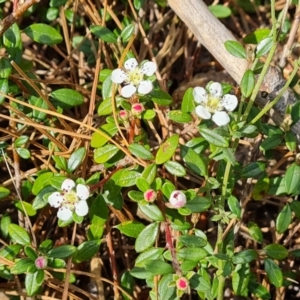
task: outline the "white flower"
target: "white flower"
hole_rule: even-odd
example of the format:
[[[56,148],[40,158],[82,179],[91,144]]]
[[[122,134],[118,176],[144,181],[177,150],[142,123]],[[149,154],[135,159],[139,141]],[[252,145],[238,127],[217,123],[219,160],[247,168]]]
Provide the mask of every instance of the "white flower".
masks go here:
[[[113,82],[118,84],[125,83],[121,90],[121,95],[126,98],[130,97],[137,92],[144,95],[149,93],[153,88],[152,82],[149,80],[144,80],[144,75],[149,76],[153,75],[157,68],[155,63],[149,61],[145,63],[140,68],[136,59],[134,58],[129,58],[124,64],[124,70],[119,68],[114,70],[111,75],[111,78]]]
[[[85,216],[88,212],[88,206],[86,201],[90,194],[89,189],[86,185],[80,184],[76,186],[75,182],[70,179],[66,179],[62,184],[61,188],[62,192],[54,192],[48,197],[48,201],[51,206],[59,209],[57,213],[57,217],[63,221],[67,221],[71,218],[74,210],[78,216]],[[75,192],[75,185],[77,190]]]
[[[181,207],[185,206],[187,200],[185,194],[182,192],[178,190],[176,190],[172,192],[169,199],[169,204],[168,206],[172,208],[181,208]]]
[[[228,115],[224,110],[225,109],[228,111],[233,111],[236,107],[238,103],[237,97],[231,94],[227,94],[222,97],[223,93],[221,84],[217,82],[212,82],[208,87],[208,93],[205,88],[199,87],[195,87],[193,91],[193,95],[195,100],[199,105],[195,109],[196,114],[203,119],[208,119],[212,118],[213,121],[219,126],[225,125],[229,123],[230,119]]]

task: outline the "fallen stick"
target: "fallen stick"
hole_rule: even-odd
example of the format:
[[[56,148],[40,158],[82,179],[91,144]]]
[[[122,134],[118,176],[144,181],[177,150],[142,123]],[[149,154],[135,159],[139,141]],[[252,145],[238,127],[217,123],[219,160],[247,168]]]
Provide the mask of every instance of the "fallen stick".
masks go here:
[[[201,0],[169,0],[169,5],[193,33],[199,41],[216,59],[237,83],[239,84],[247,67],[247,61],[233,56],[225,49],[224,43],[228,40],[236,40],[232,33],[209,11],[205,3]],[[263,83],[260,90],[265,93],[259,93],[255,101],[256,104],[261,107],[265,107],[268,102],[276,97],[285,83],[281,73],[276,67],[270,67],[270,68],[264,79]],[[285,107],[288,105],[292,105],[296,102],[296,98],[292,90],[288,89],[283,95],[276,105],[268,112],[274,122],[279,126],[282,124],[285,112]],[[299,143],[300,143],[300,122],[297,122],[291,129],[296,136]],[[267,94],[267,96],[263,97],[262,95]]]

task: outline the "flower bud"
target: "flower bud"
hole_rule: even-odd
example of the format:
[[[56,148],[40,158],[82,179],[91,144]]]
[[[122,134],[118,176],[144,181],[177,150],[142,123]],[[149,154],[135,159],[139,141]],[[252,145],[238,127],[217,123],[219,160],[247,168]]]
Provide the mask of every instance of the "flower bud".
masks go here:
[[[185,277],[182,277],[176,280],[176,285],[177,289],[184,291],[186,291],[187,290],[189,286],[189,282],[188,281]]]
[[[140,116],[145,109],[144,108],[143,104],[139,103],[134,103],[132,106],[131,111],[133,116]]]
[[[128,120],[129,116],[129,115],[128,111],[124,110],[121,110],[119,113],[119,118],[124,121]]]
[[[152,189],[147,190],[144,194],[144,199],[148,202],[153,202],[155,201],[157,197],[157,193]]]
[[[185,206],[187,199],[186,201],[186,197],[184,193],[178,190],[176,190],[172,192],[169,199],[169,202],[173,208],[180,208],[184,206]]]
[[[44,269],[47,265],[47,259],[44,257],[42,256],[38,256],[40,257],[37,257],[35,261],[35,265],[37,269]]]

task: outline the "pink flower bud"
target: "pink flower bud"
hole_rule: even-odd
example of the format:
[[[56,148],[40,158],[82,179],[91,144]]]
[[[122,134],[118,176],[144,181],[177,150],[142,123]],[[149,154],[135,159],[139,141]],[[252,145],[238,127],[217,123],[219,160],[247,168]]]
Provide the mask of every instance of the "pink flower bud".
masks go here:
[[[143,105],[139,103],[134,103],[136,104],[133,104],[131,109],[132,115],[136,116],[140,116],[143,111],[145,110]]]
[[[44,257],[42,256],[38,256],[40,257],[37,257],[35,261],[35,265],[37,269],[44,269],[47,265],[47,259]]]
[[[157,197],[157,193],[152,189],[147,190],[144,194],[144,199],[148,202],[154,202]]]
[[[128,120],[129,116],[129,113],[125,110],[121,110],[119,113],[119,118],[122,120]]]
[[[184,291],[188,289],[189,285],[189,283],[187,279],[183,277],[182,277],[178,279],[177,278],[176,285],[177,289]]]
[[[185,206],[186,202],[186,197],[184,193],[180,191],[176,190],[172,192],[169,199],[169,202],[173,208],[180,208],[184,206]]]

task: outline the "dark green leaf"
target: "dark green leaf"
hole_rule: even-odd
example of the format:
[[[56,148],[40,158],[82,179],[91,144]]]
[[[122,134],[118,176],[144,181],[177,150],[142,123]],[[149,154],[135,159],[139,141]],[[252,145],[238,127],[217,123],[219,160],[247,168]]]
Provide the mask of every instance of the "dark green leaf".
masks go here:
[[[74,254],[77,250],[75,246],[69,245],[61,245],[63,246],[59,246],[50,250],[47,254],[49,257],[58,258],[66,258]]]
[[[255,79],[253,71],[249,69],[244,74],[242,78],[241,85],[241,91],[243,96],[247,98],[250,97],[251,94],[253,90],[255,83]]]
[[[91,32],[97,36],[100,39],[106,42],[111,43],[115,43],[117,42],[117,38],[115,34],[107,28],[99,25],[91,25],[90,28]]]
[[[216,132],[208,128],[200,128],[199,130],[201,134],[209,143],[218,147],[228,147],[229,145],[228,140],[227,140],[222,136]]]
[[[264,39],[268,37],[271,31],[270,29],[266,28],[261,28],[263,29],[258,29],[251,33],[247,35],[243,38],[243,41],[248,44],[257,44]]]
[[[157,222],[153,222],[153,223],[144,228],[143,230],[138,236],[135,243],[135,248],[136,252],[142,252],[151,247],[155,241],[157,237],[158,233],[159,223]]]
[[[188,88],[185,93],[183,97],[183,99],[181,105],[181,111],[185,113],[189,113],[193,111],[195,108],[195,106],[193,94],[193,88]]]
[[[178,250],[177,252],[177,256],[179,259],[186,260],[190,260],[199,262],[199,261],[207,256],[207,252],[203,249],[195,247],[191,247],[187,248],[183,248]]]
[[[169,264],[161,260],[149,260],[145,265],[146,272],[147,270],[155,275],[162,275],[169,274],[173,272],[173,267]]]
[[[9,234],[12,240],[17,243],[23,245],[30,245],[30,237],[27,231],[23,228],[18,225],[14,224],[10,224],[9,227],[8,232],[9,230]]]
[[[57,101],[58,105],[64,108],[69,108],[83,104],[84,100],[83,96],[78,92],[74,90],[66,88],[62,88],[54,91],[50,95]]]
[[[155,205],[151,203],[147,204],[138,204],[138,206],[142,213],[147,217],[153,220],[154,221],[163,221],[164,219],[163,215],[159,208]]]
[[[58,31],[54,28],[46,24],[36,23],[31,25],[24,29],[24,33],[27,35],[36,42],[47,45],[53,45],[62,42],[63,38]]]
[[[82,162],[85,156],[86,152],[86,151],[85,147],[81,147],[79,148],[73,152],[68,160],[67,165],[67,169],[69,174],[75,171]]]
[[[10,195],[10,190],[4,187],[0,186],[0,199],[4,199],[5,198],[9,195]]]
[[[278,233],[282,233],[286,231],[291,223],[292,221],[292,212],[291,208],[289,204],[288,204],[284,206],[284,207],[281,211],[277,217],[276,222],[276,230]]]
[[[296,192],[298,190],[300,182],[300,165],[299,167],[296,163],[292,163],[287,169],[285,176],[284,175],[284,180],[286,191],[288,194],[292,194]]]
[[[210,199],[204,197],[198,196],[196,196],[196,197],[186,203],[185,207],[191,210],[192,213],[198,213],[206,211],[211,205],[212,204]]]
[[[235,264],[244,264],[249,263],[257,259],[258,258],[258,254],[255,250],[251,249],[247,249],[237,253],[232,257],[232,262]]]
[[[184,167],[179,163],[174,161],[167,161],[164,165],[164,166],[170,174],[171,174],[178,177],[182,177],[186,175],[186,171]]]
[[[134,33],[134,28],[135,28],[134,24],[130,24],[126,26],[122,31],[120,35],[121,38],[123,43],[124,43],[128,42]]]
[[[128,221],[124,222],[115,226],[115,228],[119,229],[121,233],[129,237],[137,238],[138,236],[145,227],[145,225],[137,221]]]
[[[129,151],[135,156],[142,159],[148,160],[152,160],[154,158],[151,152],[142,145],[134,143],[133,143],[128,146]]]
[[[86,261],[90,259],[98,252],[100,245],[100,241],[98,240],[94,240],[92,241],[86,241],[79,245],[77,249],[77,251],[73,257],[73,261],[76,263],[80,263]]]
[[[187,247],[189,247],[196,248],[194,247],[201,248],[207,245],[207,241],[204,239],[200,237],[196,236],[190,236],[184,235],[179,237],[179,241],[185,245]]]
[[[281,143],[282,139],[282,135],[273,135],[268,137],[261,143],[260,148],[260,149],[264,151],[268,150],[273,149]]]
[[[2,79],[1,77],[0,82],[0,92],[5,95],[7,95],[9,92],[9,83],[8,79]],[[5,96],[0,95],[0,105],[2,104],[5,99]]]
[[[266,253],[266,255],[270,257],[271,258],[278,260],[281,260],[287,257],[289,253],[287,249],[282,245],[278,244],[271,244],[263,248]]]
[[[142,173],[142,175],[141,176],[146,179],[149,185],[151,185],[153,182],[156,176],[157,171],[157,167],[156,164],[151,164],[147,166]]]
[[[40,286],[37,281],[38,272],[34,272],[36,273],[27,273],[25,279],[25,284],[26,292],[28,296],[34,296],[37,292]]]
[[[120,149],[116,146],[111,144],[109,144],[102,147],[96,149],[94,153],[94,158],[95,162],[99,164],[107,162],[110,159],[115,155],[116,155],[119,150]]]
[[[272,46],[273,42],[273,37],[268,37],[259,42],[256,49],[256,56],[257,58],[261,57],[267,53],[268,53]]]
[[[169,105],[173,102],[173,98],[166,92],[158,89],[155,89],[148,95],[151,96],[151,100],[159,105],[165,106]]]
[[[16,151],[21,158],[25,159],[29,159],[31,155],[29,150],[25,148],[17,148]]]
[[[233,41],[226,41],[224,45],[225,45],[226,50],[232,55],[239,58],[243,58],[246,59],[247,57],[246,52],[244,48],[239,42],[235,41],[231,40]]]
[[[263,236],[262,232],[260,228],[257,224],[253,222],[249,222],[248,224],[248,228],[250,236],[257,241],[261,243],[263,242]]]
[[[272,260],[267,258],[266,260],[265,258],[265,270],[270,281],[274,286],[278,288],[282,286],[283,280],[283,275],[281,270],[277,264]]]
[[[263,162],[254,162],[250,163],[243,168],[241,175],[241,177],[246,178],[254,178],[258,176],[265,170],[266,166],[267,165]]]
[[[164,249],[162,248],[158,248],[154,247],[156,248],[151,248],[147,250],[146,250],[137,257],[135,264],[135,266],[140,267],[144,267],[147,262],[154,259],[155,260],[161,258],[164,251]]]

